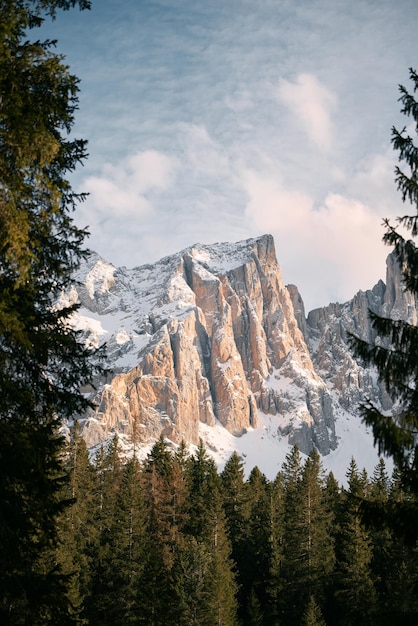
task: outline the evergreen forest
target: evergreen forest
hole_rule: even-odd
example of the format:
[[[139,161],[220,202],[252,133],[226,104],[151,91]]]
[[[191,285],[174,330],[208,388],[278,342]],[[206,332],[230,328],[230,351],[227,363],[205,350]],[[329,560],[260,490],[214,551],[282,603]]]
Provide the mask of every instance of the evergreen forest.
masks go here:
[[[35,34],[45,19],[54,19],[58,11],[90,9],[90,0],[0,0],[0,624],[17,626],[76,625],[107,626],[372,626],[418,624],[417,504],[418,500],[418,326],[401,321],[372,317],[375,329],[388,342],[370,346],[352,338],[357,355],[376,368],[392,399],[399,402],[399,414],[387,415],[366,400],[362,417],[371,428],[380,450],[394,460],[395,472],[389,477],[382,459],[370,477],[352,460],[344,487],[324,471],[317,451],[305,458],[293,447],[276,478],[270,481],[255,467],[247,478],[241,457],[234,453],[220,473],[201,442],[192,455],[183,444],[173,451],[161,438],[143,461],[125,457],[117,438],[91,458],[76,421],[92,405],[84,393],[102,374],[103,353],[92,353],[70,321],[79,304],[57,306],[58,298],[75,284],[75,272],[89,253],[83,244],[89,232],[76,226],[72,214],[86,194],[73,191],[69,176],[87,157],[87,142],[71,135],[78,104],[79,81],[55,50],[55,40],[40,41]],[[392,142],[407,170],[395,169],[397,187],[415,210],[397,220],[415,238],[418,234],[418,149],[407,132],[393,129]],[[394,247],[408,291],[418,295],[418,252],[414,243],[386,221],[385,242]],[[418,130],[418,74],[411,69],[412,93],[400,86],[402,110]],[[74,424],[66,440],[62,434],[68,424]]]
[[[382,458],[371,477],[352,460],[347,472],[347,486],[341,487],[331,473],[326,476],[317,451],[303,458],[297,447],[292,448],[275,480],[268,480],[256,466],[246,479],[241,457],[234,452],[220,474],[202,442],[193,455],[182,445],[173,453],[161,437],[143,462],[123,457],[117,438],[91,460],[83,439],[75,427],[66,448],[65,462],[70,478],[63,496],[72,503],[63,514],[59,524],[60,541],[54,558],[66,576],[74,623],[107,626],[134,624],[152,626],[288,626],[351,625],[416,624],[418,616],[418,566],[416,545],[385,524],[362,511],[362,502],[375,503],[380,511],[408,500],[396,470],[390,479]]]

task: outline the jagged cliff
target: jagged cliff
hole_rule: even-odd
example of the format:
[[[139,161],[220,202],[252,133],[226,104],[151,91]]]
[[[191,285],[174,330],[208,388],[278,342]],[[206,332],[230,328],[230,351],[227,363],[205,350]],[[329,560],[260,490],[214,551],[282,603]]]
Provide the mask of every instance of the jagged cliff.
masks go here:
[[[387,257],[386,282],[380,281],[370,290],[358,292],[353,299],[343,304],[334,304],[308,313],[304,332],[316,371],[323,379],[338,401],[339,405],[349,412],[356,412],[359,403],[367,397],[379,405],[385,410],[391,410],[392,404],[385,388],[377,380],[375,370],[363,367],[357,362],[348,346],[347,334],[351,333],[372,344],[381,341],[372,328],[368,314],[369,310],[379,315],[393,319],[403,319],[413,324],[417,324],[417,303],[413,295],[405,290],[402,284],[400,267],[393,254]]]
[[[388,409],[389,399],[377,383],[375,374],[357,364],[347,346],[347,332],[353,332],[371,341],[375,340],[367,315],[368,308],[381,313],[416,319],[416,305],[402,290],[399,272],[389,256],[387,286],[381,281],[371,291],[360,292],[346,305],[333,304],[305,315],[302,299],[295,286],[284,286],[271,235],[233,244],[196,245],[151,265],[133,269],[115,268],[94,254],[78,274],[79,287],[66,297],[82,303],[75,323],[85,331],[86,341],[95,346],[106,340],[108,363],[114,374],[101,386],[96,399],[97,408],[82,419],[83,432],[89,447],[111,438],[115,432],[141,444],[153,441],[162,434],[174,442],[198,442],[201,426],[220,424],[236,437],[257,426],[259,414],[274,416],[275,436],[286,438],[307,453],[314,445],[324,456],[338,446],[335,427],[340,411],[354,412],[365,391]]]

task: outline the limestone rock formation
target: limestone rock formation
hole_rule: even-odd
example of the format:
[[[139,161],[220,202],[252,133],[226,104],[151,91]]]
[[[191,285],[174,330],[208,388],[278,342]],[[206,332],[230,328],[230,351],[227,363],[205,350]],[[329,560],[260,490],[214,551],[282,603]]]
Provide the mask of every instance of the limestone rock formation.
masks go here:
[[[96,400],[96,410],[85,416],[83,423],[84,435],[90,447],[104,441],[116,432],[140,443],[154,440],[162,434],[175,442],[182,440],[197,444],[199,437],[199,425],[219,423],[237,437],[248,429],[257,427],[258,411],[277,416],[277,433],[307,452],[315,445],[324,455],[336,446],[332,400],[325,383],[315,371],[305,338],[296,318],[290,293],[283,283],[271,235],[234,244],[196,245],[152,265],[133,269],[115,268],[94,254],[78,276],[80,286],[73,298],[78,297],[82,306],[76,322],[86,332],[86,341],[94,346],[106,340],[109,365],[113,368],[114,377],[103,385]]]
[[[262,415],[272,417],[273,437],[284,438],[307,454],[314,446],[325,456],[337,447],[336,422],[341,414],[358,414],[358,403],[367,396],[386,410],[392,407],[387,391],[377,382],[376,373],[355,360],[348,344],[348,334],[353,333],[370,342],[380,341],[371,327],[368,310],[417,323],[417,307],[414,298],[403,290],[399,267],[392,256],[388,256],[386,284],[380,281],[369,291],[357,293],[352,300],[343,304],[332,304],[305,314],[302,298],[295,285],[284,286],[271,235],[232,244],[196,245],[153,264],[132,269],[116,268],[94,254],[78,274],[79,288],[65,297],[82,305],[74,322],[84,331],[86,342],[95,347],[106,341],[108,362],[113,374],[99,386],[95,410],[82,417],[83,432],[89,447],[104,442],[117,433],[127,441],[142,445],[155,441],[161,434],[177,444],[182,440],[197,444],[202,426],[220,425],[236,437],[257,428]]]
[[[380,280],[371,290],[358,292],[353,299],[343,304],[331,304],[326,307],[311,311],[308,315],[305,333],[316,371],[326,382],[329,389],[338,400],[339,404],[347,411],[354,413],[358,410],[358,404],[368,398],[379,405],[384,410],[391,410],[392,403],[384,386],[379,383],[373,369],[364,367],[354,357],[349,347],[348,336],[351,333],[372,344],[381,341],[372,328],[368,313],[370,310],[379,315],[393,319],[404,319],[413,324],[417,324],[417,303],[413,295],[405,291],[402,283],[400,267],[392,253],[387,259],[386,284]]]

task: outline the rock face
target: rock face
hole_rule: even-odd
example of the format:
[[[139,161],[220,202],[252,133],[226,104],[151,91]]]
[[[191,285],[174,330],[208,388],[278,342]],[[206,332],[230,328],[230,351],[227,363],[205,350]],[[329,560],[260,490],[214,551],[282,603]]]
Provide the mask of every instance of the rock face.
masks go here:
[[[315,446],[323,456],[336,448],[335,422],[341,409],[354,413],[365,392],[385,408],[390,408],[390,400],[372,373],[356,363],[347,344],[347,333],[352,332],[371,341],[376,340],[368,318],[368,310],[416,321],[417,312],[414,300],[402,290],[399,271],[392,257],[388,259],[387,286],[381,281],[370,291],[360,292],[347,304],[334,304],[312,311],[306,318],[302,299],[296,287],[284,285],[276,258],[272,236],[266,235],[234,244],[196,245],[151,265],[133,269],[115,268],[94,254],[78,274],[79,287],[67,297],[82,304],[75,322],[85,332],[86,342],[95,346],[106,340],[108,364],[113,373],[101,386],[96,401],[96,409],[82,418],[83,433],[89,447],[107,440],[117,433],[129,441],[143,444],[154,441],[162,435],[177,443],[181,441],[198,443],[200,424],[211,426],[219,423],[236,437],[257,426],[259,412],[275,417],[278,437],[287,437],[290,444],[297,443],[306,454]]]
[[[387,259],[386,284],[380,280],[370,291],[359,291],[352,300],[344,304],[331,304],[326,307],[314,310],[308,314],[305,335],[316,371],[326,383],[328,388],[337,399],[340,406],[351,413],[355,413],[359,403],[367,397],[385,410],[391,410],[392,404],[385,388],[376,380],[376,372],[372,369],[363,367],[354,358],[348,344],[348,334],[351,333],[372,344],[380,341],[372,327],[368,314],[369,310],[388,318],[405,320],[412,324],[417,324],[417,303],[412,295],[403,289],[400,268],[393,255],[389,255]]]
[[[109,364],[115,375],[103,385],[97,398],[97,408],[83,419],[84,435],[90,447],[105,440],[117,433],[142,443],[154,440],[162,434],[175,442],[182,440],[197,444],[199,437],[199,423],[213,425],[218,422],[233,434],[239,436],[249,428],[257,428],[258,410],[277,416],[277,430],[308,451],[314,444],[324,454],[336,446],[332,401],[325,384],[315,371],[306,341],[297,321],[289,292],[283,284],[272,237],[268,235],[236,244],[197,245],[152,265],[129,270],[113,267],[94,254],[78,276],[80,287],[70,297],[82,303],[76,324],[86,332],[86,341],[94,346],[106,341]]]

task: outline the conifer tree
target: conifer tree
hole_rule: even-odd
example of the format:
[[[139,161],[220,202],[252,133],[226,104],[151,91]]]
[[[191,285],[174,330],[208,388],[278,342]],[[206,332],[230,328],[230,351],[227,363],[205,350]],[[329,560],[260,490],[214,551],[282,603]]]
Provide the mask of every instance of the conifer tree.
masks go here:
[[[82,247],[86,232],[75,227],[71,214],[81,196],[74,193],[66,177],[86,157],[86,141],[69,138],[78,101],[78,80],[53,50],[52,42],[30,41],[30,32],[59,9],[89,8],[88,0],[3,0],[0,4],[0,497],[1,504],[0,533],[2,563],[0,570],[0,620],[5,624],[32,624],[65,623],[69,621],[65,580],[48,554],[57,537],[56,519],[63,507],[61,495],[64,477],[61,453],[63,442],[59,432],[63,419],[72,418],[86,409],[87,401],[80,391],[81,385],[90,382],[92,377],[89,352],[69,323],[69,316],[74,307],[55,306],[60,293],[72,284],[73,274],[85,253]]]
[[[227,533],[227,524],[222,504],[221,485],[214,461],[208,455],[202,441],[200,441],[197,451],[191,459],[187,469],[187,480],[189,492],[188,519],[185,526],[185,533],[198,542],[200,554],[205,555],[205,575],[204,579],[205,595],[204,601],[201,607],[203,624],[210,626],[222,625],[227,626],[234,626],[236,622],[237,603],[236,598],[237,588],[231,555],[231,547]]]
[[[341,514],[341,506],[343,501],[342,490],[332,471],[326,477],[324,494],[324,501],[328,510],[332,512],[332,526],[331,533],[334,539],[338,531]]]
[[[326,626],[325,622],[322,616],[321,610],[315,600],[314,596],[310,596],[306,611],[305,612],[303,618],[302,626]]]
[[[306,534],[305,538],[308,584],[310,595],[323,602],[330,574],[333,570],[335,560],[334,543],[332,533],[332,529],[334,518],[334,512],[330,509],[325,493],[325,478],[319,454],[314,448],[305,463],[302,476],[301,485],[302,493],[304,497]]]
[[[173,612],[174,606],[178,601],[178,595],[176,589],[176,582],[173,578],[173,568],[178,556],[179,549],[177,544],[178,530],[174,522],[176,514],[173,506],[172,492],[170,483],[173,465],[173,458],[162,436],[153,446],[143,466],[142,479],[147,520],[148,552],[145,565],[143,579],[143,591],[141,595],[140,612],[144,623],[153,626],[175,624],[176,616]]]
[[[203,624],[211,626],[213,622],[213,607],[210,594],[210,572],[212,559],[209,546],[205,543],[197,541],[195,537],[185,536],[180,548],[177,552],[172,571],[174,583],[176,610],[171,623],[175,626],[199,626]]]
[[[116,435],[106,449],[103,445],[97,452],[94,465],[96,473],[96,489],[94,495],[94,524],[98,537],[92,548],[91,559],[92,563],[91,574],[91,590],[89,598],[85,600],[86,612],[90,623],[99,623],[104,617],[111,596],[112,580],[111,564],[112,554],[112,529],[118,495],[123,474],[123,465],[120,456],[120,445]]]
[[[300,604],[297,600],[298,577],[297,573],[300,560],[300,545],[298,529],[294,525],[299,516],[302,504],[299,490],[302,472],[301,455],[296,444],[287,455],[283,463],[281,472],[284,490],[285,512],[283,540],[283,553],[280,576],[280,585],[279,594],[280,612],[290,615],[290,619],[298,619],[300,615]]]
[[[235,563],[239,561],[241,557],[243,544],[245,540],[246,530],[246,525],[248,518],[248,497],[244,477],[244,469],[242,459],[235,451],[227,462],[221,474],[221,480],[223,499],[223,506],[225,511],[228,531],[232,546],[232,553]]]
[[[274,625],[277,621],[281,563],[284,526],[284,503],[282,478],[280,473],[273,482],[269,482],[256,466],[251,472],[247,482],[249,493],[249,501],[250,505],[246,557],[243,561],[242,568],[244,575],[240,572],[239,582],[241,583],[240,594],[242,609],[247,609],[246,618],[251,621],[250,609],[254,609],[258,602],[262,608],[264,626]]]
[[[187,480],[189,488],[189,518],[187,526],[188,533],[199,539],[203,540],[209,536],[211,532],[211,504],[220,488],[220,479],[218,475],[214,461],[208,455],[202,440],[200,440],[196,453],[191,458],[187,472]]]
[[[369,487],[364,472],[360,474],[354,460],[352,459],[347,474],[349,488],[346,495],[343,515],[341,519],[340,535],[337,548],[336,589],[335,593],[338,609],[338,623],[342,626],[350,626],[356,624],[363,626],[372,624],[376,609],[376,594],[371,565],[373,554],[372,544],[370,535],[363,522],[361,510],[361,500],[367,496]]]
[[[100,586],[100,596],[95,598],[95,613],[94,622],[99,623],[103,626],[109,625],[116,626],[128,624],[139,624],[140,595],[142,590],[142,578],[147,549],[146,527],[143,497],[140,483],[139,466],[137,459],[132,458],[123,467],[116,497],[112,501],[112,508],[109,512],[108,527],[102,534],[101,543]]]
[[[208,598],[213,610],[213,626],[238,626],[237,613],[237,587],[234,570],[234,565],[231,555],[231,547],[226,529],[226,522],[219,490],[215,495],[213,503],[211,507],[211,538],[208,545],[209,545],[211,556],[211,565],[209,575],[209,582],[210,584]]]
[[[388,557],[392,544],[396,540],[387,522],[386,518],[379,515],[376,520],[372,519],[369,515],[369,530],[372,542],[373,548],[372,570],[376,588],[379,598],[379,606],[384,606],[387,594],[386,581],[389,571],[392,566]],[[368,500],[377,506],[377,511],[388,510],[390,481],[386,469],[385,459],[381,458],[375,468],[370,483]]]
[[[248,590],[248,585],[245,579],[247,570],[254,572],[254,563],[248,553],[248,538],[250,513],[249,500],[249,493],[248,486],[245,482],[243,462],[241,458],[235,451],[226,464],[220,476],[221,480],[223,506],[225,513],[228,536],[230,540],[232,549],[232,558],[235,564],[238,574],[238,582],[240,590],[240,598],[246,597]]]
[[[409,321],[388,319],[369,312],[372,325],[380,339],[379,344],[371,345],[357,338],[352,339],[355,352],[367,363],[374,365],[377,369],[380,379],[385,385],[389,394],[396,405],[393,415],[388,415],[379,410],[377,406],[367,400],[363,403],[362,410],[365,423],[371,426],[381,453],[391,456],[401,471],[406,486],[418,495],[418,447],[416,435],[418,427],[418,327]],[[385,243],[393,247],[394,254],[400,265],[405,288],[415,296],[418,294],[418,253],[414,240],[418,233],[418,149],[414,143],[418,129],[418,103],[414,95],[418,88],[418,75],[411,67],[410,76],[412,84],[412,92],[403,86],[399,87],[400,92],[401,112],[408,118],[412,118],[415,136],[411,136],[405,127],[402,131],[392,127],[392,144],[404,166],[395,168],[395,180],[404,202],[409,201],[413,207],[413,211],[396,218],[399,225],[395,226],[385,219],[386,231],[383,238]],[[412,517],[416,518],[416,510]],[[405,231],[410,238],[405,237]],[[415,522],[411,519],[411,526]]]
[[[260,602],[253,588],[252,587],[248,598],[246,614],[248,615],[247,620],[248,626],[263,626],[263,613]]]
[[[288,480],[286,489],[285,526],[282,574],[283,580],[283,587],[286,591],[283,595],[283,610],[288,624],[295,623],[301,619],[303,607],[307,605],[311,595],[318,601],[324,602],[330,574],[333,570],[335,557],[332,537],[330,533],[332,521],[331,513],[327,506],[324,496],[324,478],[318,453],[314,449],[306,461],[300,476],[295,482]],[[285,469],[288,471],[289,462]]]
[[[418,562],[416,545],[404,540],[403,532],[399,537],[396,530],[389,526],[387,532],[391,531],[390,541],[386,547],[383,579],[380,584],[382,588],[379,603],[379,622],[384,626],[396,623],[411,625],[418,622],[418,597],[416,591],[418,587]],[[399,470],[395,467],[389,488],[388,499],[389,510],[394,510],[398,508],[402,509],[408,506],[408,502],[414,505],[414,497],[409,490],[404,489]]]
[[[147,512],[148,551],[142,584],[141,603],[141,613],[146,624],[159,624],[178,626],[188,623],[187,619],[195,620],[194,604],[198,603],[204,588],[200,583],[209,558],[204,550],[196,546],[196,542],[188,536],[189,510],[190,506],[189,497],[188,473],[191,462],[183,444],[173,455],[169,450],[164,439],[160,438],[153,447],[144,464],[142,479]],[[196,573],[196,589],[192,592],[194,573]]]
[[[58,520],[59,531],[58,560],[61,564],[64,573],[70,576],[68,591],[72,611],[82,623],[84,619],[84,601],[91,593],[91,576],[93,568],[92,560],[96,552],[98,540],[96,501],[97,485],[97,475],[90,461],[85,441],[81,435],[79,426],[77,421],[71,430],[69,439],[65,447],[65,467],[69,476],[69,481],[64,487],[64,498],[71,503],[65,510]]]
[[[284,539],[286,527],[286,499],[285,484],[283,476],[279,471],[274,481],[270,485],[270,509],[271,513],[270,522],[270,534],[269,538],[270,552],[270,557],[268,579],[266,583],[266,626],[278,626],[279,620],[282,586],[282,574],[284,551]]]

